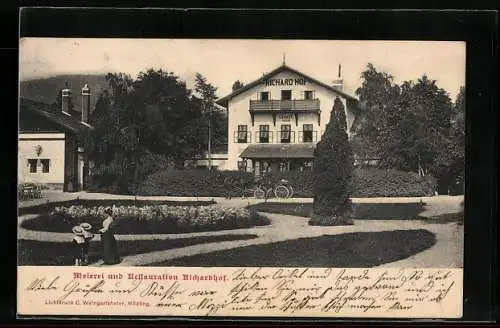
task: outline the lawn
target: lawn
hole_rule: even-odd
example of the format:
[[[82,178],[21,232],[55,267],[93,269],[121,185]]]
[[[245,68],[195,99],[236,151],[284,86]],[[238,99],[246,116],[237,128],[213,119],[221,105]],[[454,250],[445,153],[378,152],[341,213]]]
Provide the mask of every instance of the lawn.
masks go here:
[[[401,220],[418,218],[418,215],[425,210],[424,203],[359,203],[357,204],[353,204],[353,219],[363,219],[386,220],[394,219]],[[269,202],[247,206],[248,209],[262,212],[275,213],[305,217],[311,217],[313,203],[289,203]]]
[[[44,242],[28,240],[18,240],[18,265],[44,265],[65,266],[73,264],[73,258],[69,251],[71,246],[71,242]],[[119,252],[121,257],[138,254],[184,247],[205,243],[252,239],[257,237],[257,235],[229,235],[195,237],[191,238],[156,240],[118,241]],[[100,242],[91,242],[89,249],[90,262],[97,262],[100,258]]]
[[[17,214],[20,216],[28,214],[37,214],[48,213],[52,211],[57,207],[66,206],[64,207],[77,206],[94,207],[105,206],[103,207],[112,206],[131,206],[158,205],[181,206],[206,206],[215,204],[215,201],[159,201],[145,200],[117,199],[74,199],[74,200],[55,202],[48,202],[43,204],[25,207],[20,207]]]
[[[416,230],[402,230],[378,232],[367,232],[349,233],[338,235],[326,235],[318,237],[304,238],[261,245],[248,246],[227,250],[179,258],[151,264],[146,266],[186,266],[203,267],[207,266],[244,267],[371,267],[407,258],[429,248],[435,244],[436,239],[434,234],[424,229]]]
[[[431,217],[420,217],[421,220],[426,223],[433,224],[442,224],[455,222],[459,225],[463,225],[464,221],[464,212],[459,212],[461,213],[447,213]]]

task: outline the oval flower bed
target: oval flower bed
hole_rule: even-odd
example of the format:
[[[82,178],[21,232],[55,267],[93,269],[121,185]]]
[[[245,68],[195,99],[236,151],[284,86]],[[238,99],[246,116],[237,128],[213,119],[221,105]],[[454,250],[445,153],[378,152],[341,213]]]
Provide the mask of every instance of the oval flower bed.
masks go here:
[[[115,234],[162,234],[239,229],[271,224],[268,219],[254,211],[246,209],[227,208],[216,206],[180,206],[157,205],[140,207],[132,206],[113,206],[115,221],[113,228]],[[95,207],[74,206],[66,207],[57,207],[50,213],[22,223],[22,228],[41,231],[64,232],[71,232],[72,227],[86,221],[91,224],[93,232],[97,233],[102,226],[102,221],[105,216],[103,206]]]

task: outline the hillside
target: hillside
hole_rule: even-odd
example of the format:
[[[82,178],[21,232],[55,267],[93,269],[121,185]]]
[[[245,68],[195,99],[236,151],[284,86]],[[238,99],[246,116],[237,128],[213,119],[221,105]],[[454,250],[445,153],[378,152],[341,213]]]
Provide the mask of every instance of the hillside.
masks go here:
[[[93,110],[99,95],[103,90],[108,89],[108,84],[105,78],[105,75],[56,75],[58,76],[29,80],[20,82],[20,97],[51,104],[55,102],[58,91],[65,86],[67,81],[72,92],[73,98],[73,102],[75,105],[75,109],[79,109],[81,102],[81,88],[84,84],[88,84],[91,90],[91,108]]]

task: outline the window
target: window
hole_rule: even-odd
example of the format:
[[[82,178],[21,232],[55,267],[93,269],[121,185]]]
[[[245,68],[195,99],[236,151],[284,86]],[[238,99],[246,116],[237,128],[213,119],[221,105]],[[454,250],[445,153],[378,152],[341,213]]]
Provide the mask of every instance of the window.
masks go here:
[[[238,125],[237,140],[238,143],[247,143],[247,125]]]
[[[268,101],[269,99],[269,92],[261,92],[260,96],[260,100],[264,101]]]
[[[37,171],[37,164],[38,160],[36,159],[28,159],[28,164],[30,171],[30,173],[36,173]]]
[[[281,99],[284,100],[291,100],[292,98],[292,91],[290,90],[282,90],[281,93]]]
[[[304,124],[303,127],[303,142],[313,142],[313,125],[311,124]]]
[[[269,143],[269,125],[260,125],[259,128],[259,142],[262,143]]]
[[[313,91],[304,91],[304,99],[307,100],[312,100],[313,98]]]
[[[285,160],[280,162],[280,172],[290,171],[291,168],[290,161],[287,161]]]
[[[41,160],[42,168],[42,172],[45,173],[49,173],[50,161],[50,159],[43,159]]]
[[[237,166],[238,164],[238,170],[241,171],[246,171],[247,165],[247,161],[243,161],[245,160],[241,161],[238,161]]]
[[[290,143],[291,137],[291,125],[285,124],[287,125],[281,125],[281,143]]]

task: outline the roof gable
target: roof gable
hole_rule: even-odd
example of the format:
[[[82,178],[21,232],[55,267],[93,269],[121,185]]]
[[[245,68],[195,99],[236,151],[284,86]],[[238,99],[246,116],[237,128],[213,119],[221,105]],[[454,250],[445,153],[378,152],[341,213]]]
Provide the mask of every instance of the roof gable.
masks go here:
[[[217,100],[216,103],[223,106],[227,106],[227,102],[233,98],[246,91],[262,83],[273,76],[286,71],[293,73],[321,86],[326,89],[336,93],[348,99],[353,100],[357,100],[357,98],[333,87],[305,74],[294,69],[284,64],[254,81],[245,85],[241,88],[235,91],[228,95]]]
[[[28,110],[38,115],[39,116],[49,120],[60,126],[63,129],[78,134],[82,133],[87,130],[92,128],[91,126],[82,122],[76,118],[68,114],[65,114],[58,110],[47,104],[22,98],[20,100],[20,110]]]

